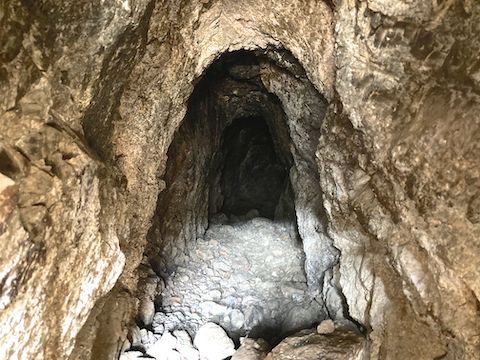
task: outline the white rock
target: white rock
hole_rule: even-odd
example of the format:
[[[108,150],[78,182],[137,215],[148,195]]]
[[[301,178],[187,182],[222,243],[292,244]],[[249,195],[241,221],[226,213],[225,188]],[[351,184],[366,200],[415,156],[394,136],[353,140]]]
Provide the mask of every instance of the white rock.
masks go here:
[[[335,330],[335,326],[334,322],[330,319],[326,319],[328,320],[323,320],[317,327],[317,333],[320,334],[330,334],[334,332]]]
[[[169,350],[166,354],[161,357],[157,357],[156,360],[184,360],[180,353],[174,350]]]
[[[127,351],[129,352],[125,352],[120,355],[119,360],[134,360],[141,359],[143,355],[143,353],[138,351]]]
[[[161,353],[156,356],[155,357],[156,360],[184,360],[180,353],[175,350],[173,350],[172,349]],[[145,359],[145,356],[144,358],[141,359]]]
[[[230,323],[233,329],[236,330],[241,329],[244,324],[245,320],[245,318],[243,314],[240,310],[236,309],[235,309],[230,313],[229,317],[230,319]]]
[[[175,337],[169,332],[165,331],[161,338],[148,348],[147,354],[153,356],[158,360],[163,359],[161,360],[166,360],[168,356],[174,356],[170,354],[174,349],[177,341]]]
[[[207,317],[214,316],[222,316],[220,315],[226,314],[225,313],[227,309],[225,306],[219,304],[212,301],[205,301],[200,304],[200,311],[203,315]]]
[[[207,298],[211,299],[213,301],[217,301],[221,300],[222,294],[219,290],[218,290],[215,289],[208,292]]]
[[[193,347],[191,339],[189,335],[186,331],[182,330],[175,330],[173,335],[177,338],[176,349],[180,354],[183,360],[198,360],[200,357],[198,350]]]
[[[157,335],[154,334],[150,331],[146,329],[141,329],[140,332],[141,337],[141,341],[145,349],[146,349],[150,348],[153,344],[157,342],[160,337],[161,336]]]
[[[212,323],[207,323],[198,330],[194,340],[194,344],[200,353],[200,358],[203,360],[222,360],[233,355],[235,351],[234,344],[223,329],[219,325]]]

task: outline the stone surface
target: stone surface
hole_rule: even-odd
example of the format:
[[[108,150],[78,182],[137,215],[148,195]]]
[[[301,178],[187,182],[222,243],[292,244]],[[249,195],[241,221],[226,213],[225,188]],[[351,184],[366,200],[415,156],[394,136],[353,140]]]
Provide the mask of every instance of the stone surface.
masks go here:
[[[266,356],[270,348],[268,344],[265,340],[261,339],[257,339],[257,340],[249,338],[244,338],[240,340],[241,344],[240,347],[236,350],[231,359],[232,360],[263,360]]]
[[[479,352],[478,291],[479,231],[477,225],[468,219],[468,204],[474,200],[480,186],[477,156],[479,119],[477,114],[480,104],[472,64],[480,46],[476,38],[480,28],[472,19],[479,14],[479,4],[454,2],[417,7],[413,4],[378,1],[364,3],[353,12],[358,3],[344,0],[336,9],[337,76],[336,87],[339,97],[324,125],[317,154],[326,209],[330,223],[329,232],[341,254],[338,281],[342,287],[351,315],[367,327],[372,344],[369,355],[375,358],[401,357],[412,358],[475,358]],[[469,51],[458,51],[465,40]]]
[[[148,350],[155,344],[159,341],[160,337],[160,336],[146,329],[140,329],[140,340],[141,346]],[[165,339],[164,338],[161,343],[165,343]],[[163,334],[166,335],[167,333]]]
[[[14,181],[6,176],[0,173],[0,234],[6,230],[6,223],[10,216],[16,204],[17,199],[17,195],[18,189]]]
[[[145,358],[151,357],[160,360],[199,360],[199,352],[192,344],[191,338],[187,332],[183,330],[176,330],[172,333],[164,330],[162,335],[155,334],[145,329],[136,330],[133,328],[130,335],[133,339],[131,346],[124,346],[122,352],[122,356],[137,356],[138,350],[142,350],[141,355]]]
[[[194,341],[194,345],[200,351],[200,360],[222,360],[232,356],[235,351],[234,344],[223,329],[218,325],[214,323],[206,323],[200,327],[195,336]]]
[[[175,347],[181,356],[182,360],[199,360],[200,356],[198,350],[193,347],[192,342],[190,336],[186,331],[182,330],[177,330],[173,333],[177,340]]]
[[[143,353],[138,351],[127,351],[129,352],[122,353],[119,358],[119,360],[135,360],[144,358],[143,355]]]
[[[330,319],[329,319],[322,321],[317,327],[316,329],[318,334],[322,334],[321,335],[333,333],[335,330],[335,326],[334,322]]]
[[[152,299],[145,295],[143,266],[164,270],[170,261],[181,258],[188,243],[208,227],[207,173],[202,164],[219,143],[223,126],[197,130],[195,146],[181,148],[167,177],[167,152],[187,113],[189,99],[202,74],[224,53],[241,49],[263,51],[263,59],[255,67],[236,64],[228,77],[245,85],[222,93],[230,117],[248,108],[235,106],[243,99],[249,104],[269,103],[261,111],[276,113],[271,123],[281,134],[271,134],[290,159],[295,215],[305,251],[307,283],[313,295],[336,316],[348,318],[367,332],[370,358],[475,359],[480,351],[479,212],[480,77],[478,64],[480,4],[476,1],[337,0],[331,1],[257,0],[195,1],[101,0],[30,1],[6,0],[0,3],[0,172],[15,182],[17,196],[5,212],[1,202],[0,257],[0,359],[41,359],[64,358],[79,359],[116,358],[141,305],[143,322],[150,322]],[[173,193],[167,180],[177,179],[178,198],[167,213],[158,212],[159,191],[168,199]],[[165,214],[165,232],[149,228]],[[276,48],[288,50],[294,62]],[[206,113],[197,111],[199,125]],[[263,95],[250,95],[255,86]],[[277,100],[264,102],[271,94]]]
[[[138,311],[138,315],[144,327],[152,324],[153,319],[155,312],[155,300],[157,292],[159,289],[160,279],[153,274],[149,273],[146,277],[140,280],[139,292],[142,294],[139,305]]]
[[[176,355],[173,354],[177,341],[177,339],[169,331],[165,331],[161,337],[157,341],[152,344],[148,344],[143,343],[147,350],[147,354],[155,358],[159,359],[163,356],[170,356],[172,357]]]
[[[155,316],[153,327],[158,333],[164,328],[170,330],[181,328],[187,329],[191,333],[195,333],[202,324],[209,321],[219,323],[235,341],[241,336],[250,335],[256,337],[262,336],[269,340],[278,341],[283,334],[289,333],[311,326],[325,317],[325,310],[309,296],[304,270],[304,256],[296,233],[292,232],[290,224],[277,222],[262,218],[255,218],[250,220],[232,224],[226,223],[212,224],[204,237],[188,248],[187,258],[166,281],[166,288],[162,295],[162,312]]]
[[[116,198],[116,188],[104,185],[105,176],[100,175],[105,168],[82,135],[82,118],[98,93],[102,70],[120,44],[118,40],[127,28],[138,22],[145,10],[145,3],[127,11],[118,3],[110,2],[104,6],[86,1],[57,3],[49,1],[24,3],[19,1],[5,1],[0,4],[0,93],[0,172],[14,180],[18,186],[18,205],[14,208],[0,237],[1,250],[0,275],[2,306],[0,313],[0,359],[38,359],[67,358],[74,346],[74,340],[95,303],[112,288],[122,272],[125,258],[119,247],[119,234],[116,230],[113,207],[109,209],[103,200]]]
[[[264,360],[308,360],[325,359],[338,360],[342,359],[347,360],[359,360],[364,359],[366,352],[366,340],[354,332],[336,332],[329,335],[321,335],[316,333],[314,329],[312,330],[306,330],[286,338],[271,351]]]

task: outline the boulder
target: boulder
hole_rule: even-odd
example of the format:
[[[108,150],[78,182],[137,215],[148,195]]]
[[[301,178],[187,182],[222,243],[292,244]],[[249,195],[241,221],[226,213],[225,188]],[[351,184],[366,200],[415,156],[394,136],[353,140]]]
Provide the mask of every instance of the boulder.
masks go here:
[[[200,360],[223,360],[233,355],[235,351],[234,343],[228,336],[222,327],[212,322],[205,324],[198,330],[194,339],[194,345],[200,351]]]
[[[267,356],[265,360],[315,360],[319,359],[340,360],[359,360],[364,359],[366,348],[366,341],[362,336],[353,331],[337,331],[327,335],[319,335],[314,329],[302,331],[281,341]]]
[[[268,344],[265,340],[261,339],[256,339],[258,340],[247,338],[243,338],[241,341],[241,345],[237,351],[232,356],[231,360],[260,360],[264,359],[268,352],[270,348]]]

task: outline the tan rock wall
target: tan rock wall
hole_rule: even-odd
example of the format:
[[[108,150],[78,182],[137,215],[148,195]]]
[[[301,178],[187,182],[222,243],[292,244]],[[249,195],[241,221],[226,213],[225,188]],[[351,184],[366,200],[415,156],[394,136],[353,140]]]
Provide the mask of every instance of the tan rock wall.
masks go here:
[[[475,20],[480,9],[471,2],[448,2],[421,6],[400,3],[389,6],[383,1],[364,3],[345,1],[338,4],[336,16],[337,70],[336,86],[341,104],[335,108],[324,128],[324,136],[318,151],[318,159],[325,196],[325,204],[331,219],[330,233],[341,252],[340,279],[352,315],[372,329],[372,358],[397,358],[403,357],[432,358],[445,354],[446,358],[473,359],[479,354],[478,294],[479,228],[469,211],[479,189],[479,158],[473,154],[478,151],[479,135],[478,58],[478,24]]]

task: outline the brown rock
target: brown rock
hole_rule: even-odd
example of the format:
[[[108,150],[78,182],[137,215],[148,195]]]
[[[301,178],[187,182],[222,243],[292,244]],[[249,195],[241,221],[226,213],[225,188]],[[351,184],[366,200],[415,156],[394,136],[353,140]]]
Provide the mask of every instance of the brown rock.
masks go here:
[[[270,349],[269,345],[265,340],[261,339],[255,339],[245,338],[241,340],[241,345],[232,356],[231,360],[260,360],[264,359]]]
[[[17,198],[18,187],[13,180],[4,175],[0,173],[0,235],[4,232],[6,228],[6,223],[16,204]]]
[[[266,359],[271,360],[306,360],[327,359],[362,360],[366,352],[366,340],[354,332],[350,331],[344,332],[335,332],[329,335],[321,335],[316,333],[315,330],[305,330],[286,338],[269,353]]]
[[[335,330],[335,326],[334,322],[330,319],[329,319],[322,321],[317,327],[317,333],[322,335],[323,334],[329,334],[334,332]]]

